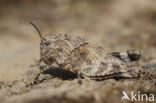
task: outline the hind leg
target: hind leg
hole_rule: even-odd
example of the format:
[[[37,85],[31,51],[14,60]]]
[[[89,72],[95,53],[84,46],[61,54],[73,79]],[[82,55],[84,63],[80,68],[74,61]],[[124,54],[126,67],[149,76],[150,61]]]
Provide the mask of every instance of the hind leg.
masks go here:
[[[92,63],[92,65],[87,65],[87,66],[82,72],[82,76],[86,78],[87,77],[91,79],[98,80],[104,79],[115,78],[113,79],[118,78],[135,78],[139,76],[139,73],[140,67],[136,65],[129,65],[121,60],[115,57],[109,57],[107,58],[106,58],[100,61],[96,61],[95,63]]]

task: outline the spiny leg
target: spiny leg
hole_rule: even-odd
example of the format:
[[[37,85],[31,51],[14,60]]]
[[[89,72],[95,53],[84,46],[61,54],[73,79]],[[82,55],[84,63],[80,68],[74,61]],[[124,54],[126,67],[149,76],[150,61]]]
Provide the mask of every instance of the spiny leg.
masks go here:
[[[113,56],[116,57],[125,62],[129,62],[138,61],[140,59],[141,55],[141,54],[140,50],[131,49],[129,50],[125,51],[127,52],[117,52],[107,53],[105,57],[106,58]]]
[[[88,67],[84,69],[83,69],[82,73],[83,77],[90,77],[88,78],[98,80],[100,79],[119,78],[135,78],[139,76],[139,73],[140,67],[135,65],[134,66],[130,66],[126,64],[126,63],[119,59],[115,57],[109,57],[105,59],[104,60],[95,62],[93,65],[88,65]]]

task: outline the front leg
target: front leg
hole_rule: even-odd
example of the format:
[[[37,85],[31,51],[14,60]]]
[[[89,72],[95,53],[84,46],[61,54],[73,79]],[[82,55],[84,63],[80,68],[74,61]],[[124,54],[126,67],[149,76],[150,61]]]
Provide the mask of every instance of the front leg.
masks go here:
[[[28,70],[27,75],[27,80],[30,82],[25,86],[28,87],[29,87],[39,83],[43,81],[43,77],[44,79],[45,77],[41,75],[46,73],[45,72],[49,70],[49,67],[42,64],[42,60],[41,59],[37,61],[36,61],[35,65],[32,65],[30,70]]]

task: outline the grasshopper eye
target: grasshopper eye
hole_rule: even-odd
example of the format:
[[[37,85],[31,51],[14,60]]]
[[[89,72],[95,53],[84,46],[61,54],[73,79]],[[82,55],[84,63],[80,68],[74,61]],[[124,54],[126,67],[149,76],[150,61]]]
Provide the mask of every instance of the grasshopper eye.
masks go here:
[[[46,42],[45,43],[46,47],[47,46],[51,44],[51,43],[52,42],[48,41]]]

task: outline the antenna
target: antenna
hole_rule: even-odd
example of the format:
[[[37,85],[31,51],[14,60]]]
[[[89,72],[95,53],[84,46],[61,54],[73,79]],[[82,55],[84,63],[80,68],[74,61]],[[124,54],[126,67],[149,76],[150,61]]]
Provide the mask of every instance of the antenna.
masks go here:
[[[29,23],[34,26],[34,27],[37,31],[41,39],[42,39],[42,37],[41,33],[36,25],[32,22]]]

